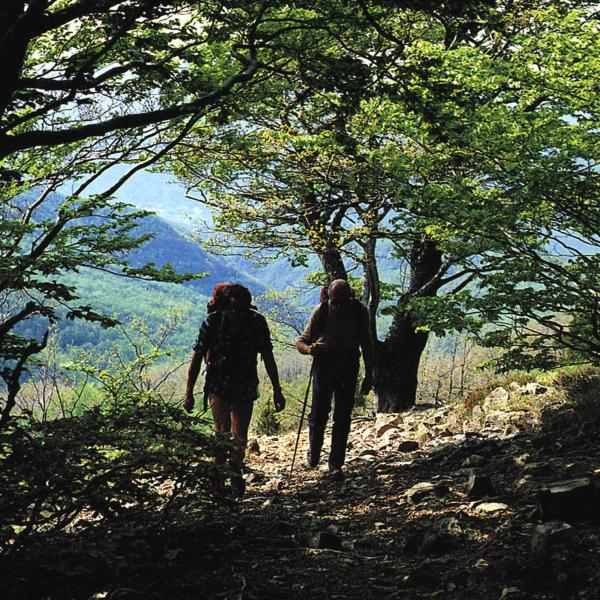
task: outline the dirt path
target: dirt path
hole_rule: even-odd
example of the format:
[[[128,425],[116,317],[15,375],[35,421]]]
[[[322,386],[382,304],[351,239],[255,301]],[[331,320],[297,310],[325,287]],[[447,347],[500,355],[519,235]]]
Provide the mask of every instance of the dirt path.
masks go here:
[[[239,508],[238,521],[231,543],[240,552],[226,564],[215,566],[221,597],[238,598],[498,598],[600,598],[598,526],[569,513],[571,531],[554,537],[538,535],[532,552],[532,540],[542,520],[538,499],[540,489],[554,481],[596,476],[600,473],[598,423],[584,422],[569,410],[553,409],[542,415],[504,409],[484,423],[461,423],[466,432],[459,433],[447,411],[431,409],[409,413],[399,419],[354,421],[345,484],[330,483],[325,470],[311,470],[304,466],[305,445],[299,449],[300,467],[290,480],[287,476],[293,449],[293,436],[258,440],[260,454],[251,455],[248,495]],[[596,494],[594,508],[600,514]]]
[[[469,418],[436,408],[414,410],[399,417],[354,420],[345,484],[329,482],[326,470],[304,467],[305,441],[299,451],[299,465],[292,478],[287,477],[294,443],[294,435],[257,439],[248,455],[247,496],[214,512],[206,506],[180,513],[170,524],[127,524],[88,532],[86,539],[63,536],[50,539],[10,568],[10,598],[209,599],[251,600],[300,598],[415,599],[600,599],[600,558],[598,494],[594,487],[600,474],[600,413],[579,413],[571,408],[555,407],[542,411],[515,410],[500,392]],[[575,479],[575,495],[554,515],[544,515],[539,493],[551,483]],[[540,527],[547,521],[560,524],[545,529]]]

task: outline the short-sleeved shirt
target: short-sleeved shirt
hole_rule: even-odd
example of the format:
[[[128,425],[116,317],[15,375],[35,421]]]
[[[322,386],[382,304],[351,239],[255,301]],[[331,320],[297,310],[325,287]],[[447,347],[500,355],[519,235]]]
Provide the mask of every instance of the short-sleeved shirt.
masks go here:
[[[273,347],[267,322],[263,315],[252,309],[245,310],[218,310],[209,314],[202,323],[193,350],[207,356],[207,365],[204,390],[205,394],[214,393],[234,403],[253,402],[258,396],[257,354],[271,352]]]

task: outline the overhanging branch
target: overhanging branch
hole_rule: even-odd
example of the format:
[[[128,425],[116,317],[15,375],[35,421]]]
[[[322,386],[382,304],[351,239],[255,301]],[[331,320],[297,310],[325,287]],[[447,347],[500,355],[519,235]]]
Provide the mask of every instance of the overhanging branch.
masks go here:
[[[137,128],[155,124],[191,114],[195,114],[209,107],[230,92],[235,85],[249,81],[256,71],[258,66],[257,59],[246,59],[247,65],[244,70],[228,78],[221,87],[191,102],[162,109],[116,117],[105,121],[68,129],[55,131],[32,131],[13,136],[3,135],[0,139],[0,158],[7,156],[14,152],[35,147],[50,147],[77,142],[88,138],[103,136],[117,130]]]

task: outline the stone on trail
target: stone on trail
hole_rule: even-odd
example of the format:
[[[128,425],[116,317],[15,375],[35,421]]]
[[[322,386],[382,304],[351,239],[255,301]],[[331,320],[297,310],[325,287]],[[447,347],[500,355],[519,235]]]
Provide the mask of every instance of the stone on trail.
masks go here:
[[[413,555],[417,553],[421,555],[437,555],[446,554],[455,548],[458,540],[462,532],[459,519],[454,515],[437,520],[431,530],[424,533],[416,533],[409,536],[406,540],[404,547],[405,553]]]
[[[507,438],[512,438],[514,437],[520,433],[520,431],[518,427],[512,423],[509,423],[504,429],[501,437],[506,439]]]
[[[281,491],[284,487],[284,480],[282,476],[277,476],[270,479],[267,483],[267,490],[270,492],[274,492]]]
[[[512,586],[510,587],[505,587],[500,595],[499,600],[520,600],[525,598],[522,591],[517,587]]]
[[[449,491],[449,486],[445,483],[438,483],[434,484],[429,482],[422,482],[413,486],[406,491],[406,498],[408,503],[412,505],[418,504],[425,499],[432,496],[439,497],[446,495]]]
[[[402,423],[402,419],[400,417],[396,417],[393,419],[385,423],[376,425],[377,429],[376,430],[376,437],[378,438],[384,435],[387,431],[398,429],[400,424]]]
[[[552,482],[538,493],[538,503],[543,520],[547,521],[557,519],[579,520],[596,519],[600,516],[599,494],[590,478],[580,478],[569,480]]]
[[[503,401],[507,401],[510,397],[508,390],[501,386],[499,386],[493,390],[487,397],[494,400]]]
[[[377,449],[366,449],[362,451],[361,451],[356,458],[359,460],[368,461],[376,460],[378,453]]]
[[[377,456],[378,452],[378,450],[373,448],[369,448],[362,450],[359,454],[359,456]]]
[[[497,409],[499,410],[494,410],[487,414],[484,423],[484,428],[504,428],[511,424],[518,428],[525,428],[530,422],[530,418],[526,412],[522,411],[509,411],[505,409]]]
[[[514,465],[521,468],[525,466],[529,461],[530,457],[531,458],[530,454],[526,452],[517,456],[514,456],[513,459]]]
[[[466,468],[479,466],[484,463],[486,459],[482,456],[477,454],[473,454],[465,459],[462,463],[462,466]]]
[[[403,440],[398,446],[398,451],[401,452],[406,453],[415,451],[419,449],[420,445],[418,442],[411,440]]]
[[[484,414],[483,408],[481,406],[477,405],[475,406],[474,406],[472,410],[471,415],[472,420],[477,422],[479,423],[483,422]]]
[[[473,565],[473,568],[478,571],[485,571],[489,569],[490,565],[488,561],[483,558],[479,558]]]
[[[521,392],[525,395],[542,395],[548,392],[549,388],[540,384],[533,382],[527,384],[522,388]]]
[[[508,509],[508,505],[503,503],[495,502],[485,502],[477,505],[474,509],[478,512],[487,513],[487,514],[504,511]]]
[[[554,471],[553,465],[545,462],[532,462],[524,465],[523,469],[524,473],[530,475],[545,476],[552,475]]]
[[[562,521],[552,521],[536,526],[531,540],[531,552],[535,555],[545,555],[553,545],[568,543],[572,541],[574,536],[574,530],[572,526]]]
[[[469,498],[478,499],[488,496],[493,496],[496,492],[494,486],[490,477],[486,475],[480,475],[472,472],[469,477],[467,494]]]
[[[433,496],[434,488],[434,484],[426,482],[422,482],[413,486],[406,491],[406,498],[409,504],[415,505],[419,503],[426,498]]]
[[[485,413],[489,412],[496,409],[505,409],[510,398],[510,394],[509,391],[502,387],[498,387],[493,390],[484,400],[482,404],[482,408]]]
[[[430,430],[430,427],[423,423],[419,423],[416,432],[416,436],[419,441],[424,442],[431,440],[433,436]]]
[[[255,484],[259,484],[267,481],[267,477],[262,473],[254,471],[247,472],[243,476],[244,481],[249,484],[251,483]]]

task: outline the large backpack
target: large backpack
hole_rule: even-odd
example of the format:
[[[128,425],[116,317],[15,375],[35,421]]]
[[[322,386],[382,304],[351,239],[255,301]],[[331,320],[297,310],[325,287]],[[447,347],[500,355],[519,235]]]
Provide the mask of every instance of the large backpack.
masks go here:
[[[245,310],[219,310],[219,322],[214,342],[215,350],[211,359],[225,361],[233,366],[239,363],[244,355],[256,352],[255,343],[254,321],[252,317],[252,309]]]
[[[216,284],[213,290],[211,298],[207,305],[207,312],[209,313],[226,308],[228,301],[225,294],[227,290],[232,284],[224,282]]]
[[[208,409],[208,390],[207,385],[209,381],[226,379],[233,380],[238,376],[242,362],[256,360],[256,345],[255,320],[252,316],[252,309],[245,310],[218,310],[209,315],[213,323],[209,339],[209,350],[205,356],[207,366],[204,396],[204,410]]]

